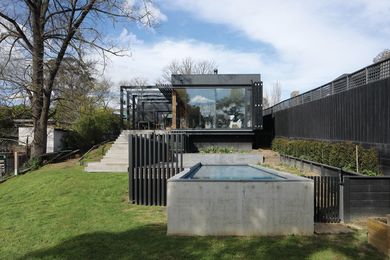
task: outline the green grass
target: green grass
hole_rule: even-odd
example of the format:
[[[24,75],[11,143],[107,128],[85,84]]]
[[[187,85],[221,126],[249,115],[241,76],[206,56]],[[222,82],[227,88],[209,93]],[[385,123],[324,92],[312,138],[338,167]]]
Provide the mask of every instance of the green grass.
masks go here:
[[[165,208],[128,205],[127,200],[127,174],[95,174],[83,172],[81,167],[71,163],[46,166],[37,171],[11,179],[0,185],[0,259],[20,258],[25,259],[37,258],[54,259],[98,259],[102,258],[117,259],[230,259],[234,258],[251,259],[384,259],[382,255],[367,245],[365,232],[356,232],[347,235],[331,236],[315,236],[303,237],[297,236],[275,237],[188,237],[166,236],[166,217]]]
[[[259,166],[260,166],[273,169],[276,170],[293,174],[300,176],[305,176],[305,172],[302,171],[296,167],[293,167],[286,165],[283,164],[275,165],[264,163],[266,164],[259,164]]]

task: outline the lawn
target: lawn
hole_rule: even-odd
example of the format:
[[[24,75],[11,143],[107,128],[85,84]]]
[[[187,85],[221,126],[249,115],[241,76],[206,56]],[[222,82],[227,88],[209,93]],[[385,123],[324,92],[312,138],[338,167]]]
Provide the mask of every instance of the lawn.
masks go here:
[[[268,259],[381,259],[385,257],[366,244],[366,235],[364,231],[355,232],[350,235],[301,237],[297,236],[277,237],[184,237],[166,236],[166,217],[165,208],[129,205],[127,201],[127,175],[119,173],[114,174],[96,174],[83,172],[81,166],[76,166],[76,161],[46,166],[37,171],[13,178],[0,185],[0,259],[22,258],[71,259],[95,259],[104,258],[119,259],[213,259],[217,258]]]

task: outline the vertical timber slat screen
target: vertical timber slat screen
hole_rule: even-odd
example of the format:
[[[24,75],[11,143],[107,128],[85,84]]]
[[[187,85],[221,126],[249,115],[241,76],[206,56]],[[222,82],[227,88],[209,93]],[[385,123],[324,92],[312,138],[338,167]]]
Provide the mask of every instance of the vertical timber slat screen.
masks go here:
[[[314,221],[317,222],[336,223],[340,222],[339,210],[340,206],[339,200],[340,198],[339,177],[323,176],[310,176],[306,178],[311,178],[314,182]]]
[[[129,200],[132,204],[166,206],[167,190],[167,180],[173,176],[184,170],[182,161],[186,138],[184,133],[171,133],[161,134],[150,133],[146,134],[129,134],[129,166],[128,170],[129,174]]]

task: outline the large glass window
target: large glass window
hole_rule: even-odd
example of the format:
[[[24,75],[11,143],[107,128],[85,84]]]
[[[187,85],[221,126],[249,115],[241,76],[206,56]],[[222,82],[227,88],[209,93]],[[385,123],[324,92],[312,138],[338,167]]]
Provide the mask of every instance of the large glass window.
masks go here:
[[[251,88],[185,88],[176,90],[178,96],[177,103],[177,115],[179,119],[179,127],[183,129],[223,129],[246,128],[252,128],[251,115]]]

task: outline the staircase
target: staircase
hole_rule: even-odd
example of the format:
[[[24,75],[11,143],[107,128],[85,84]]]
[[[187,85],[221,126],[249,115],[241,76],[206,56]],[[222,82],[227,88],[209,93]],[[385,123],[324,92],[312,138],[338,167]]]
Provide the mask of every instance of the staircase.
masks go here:
[[[127,172],[128,164],[128,135],[130,131],[124,130],[119,136],[111,147],[104,156],[101,161],[97,162],[91,162],[86,165],[85,171],[90,172]]]
[[[123,130],[122,132],[111,147],[104,156],[101,161],[97,162],[91,162],[86,165],[85,171],[90,172],[128,172],[128,159],[129,155],[128,150],[128,135],[132,133],[143,134],[158,133],[165,132],[159,130],[155,131],[151,130]]]

